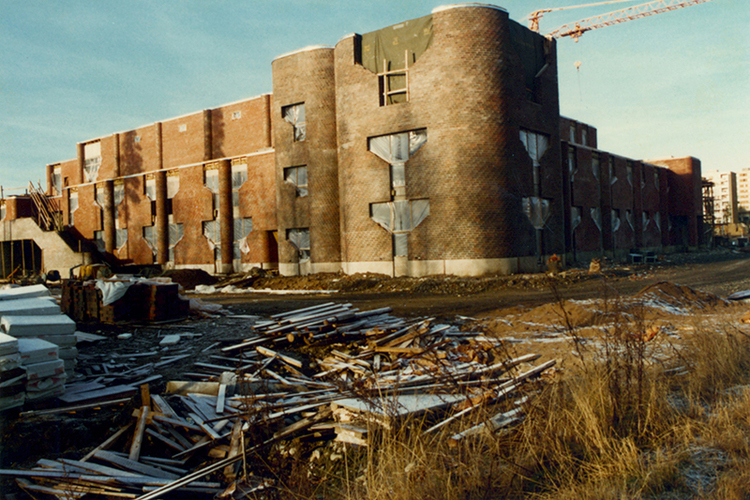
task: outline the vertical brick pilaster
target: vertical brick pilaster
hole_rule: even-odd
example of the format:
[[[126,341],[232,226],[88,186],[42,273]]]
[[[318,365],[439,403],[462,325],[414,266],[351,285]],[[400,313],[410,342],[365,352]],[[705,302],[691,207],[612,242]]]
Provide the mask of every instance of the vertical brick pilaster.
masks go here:
[[[231,162],[228,160],[223,160],[219,162],[219,212],[220,228],[221,250],[221,267],[219,271],[223,274],[227,274],[232,272],[234,228],[233,219],[231,177]]]

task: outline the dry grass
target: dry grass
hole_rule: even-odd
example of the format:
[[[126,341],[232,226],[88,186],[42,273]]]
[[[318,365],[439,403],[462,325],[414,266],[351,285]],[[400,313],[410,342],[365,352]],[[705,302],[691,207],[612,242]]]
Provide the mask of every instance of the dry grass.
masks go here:
[[[578,344],[578,362],[542,385],[526,406],[526,419],[508,433],[479,435],[456,443],[449,436],[473,423],[465,420],[439,434],[421,434],[422,422],[413,421],[389,431],[372,429],[370,448],[349,447],[337,465],[326,470],[325,488],[297,490],[296,498],[340,498],[350,500],[492,499],[501,498],[608,499],[650,498],[664,500],[691,498],[742,499],[750,496],[750,385],[750,338],[727,319],[716,324],[697,324],[689,336],[668,343],[646,342],[642,334],[648,327],[630,307],[627,317],[614,304],[610,312],[615,322],[595,343]],[[498,411],[488,407],[470,418],[480,420]]]

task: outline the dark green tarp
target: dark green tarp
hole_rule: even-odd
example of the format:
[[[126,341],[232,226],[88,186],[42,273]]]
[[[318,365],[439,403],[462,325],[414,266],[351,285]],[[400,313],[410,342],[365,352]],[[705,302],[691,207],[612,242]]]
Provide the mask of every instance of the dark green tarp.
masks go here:
[[[361,48],[361,61],[363,66],[374,73],[381,73],[386,70],[403,69],[405,65],[405,52],[409,51],[409,63],[410,67],[429,47],[433,38],[432,21],[432,15],[407,21],[362,35]],[[383,67],[386,60],[387,67]]]

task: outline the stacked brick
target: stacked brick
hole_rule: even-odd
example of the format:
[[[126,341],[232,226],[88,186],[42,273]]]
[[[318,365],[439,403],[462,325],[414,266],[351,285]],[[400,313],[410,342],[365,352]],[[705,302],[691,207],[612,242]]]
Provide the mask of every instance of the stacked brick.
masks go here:
[[[134,322],[165,321],[186,317],[189,313],[189,301],[181,299],[179,295],[179,285],[172,283],[157,283],[146,281],[135,282],[128,288],[123,297],[105,306],[101,290],[97,288],[95,281],[87,281],[83,282],[71,280],[63,280],[61,308],[78,322],[89,322],[111,324]]]

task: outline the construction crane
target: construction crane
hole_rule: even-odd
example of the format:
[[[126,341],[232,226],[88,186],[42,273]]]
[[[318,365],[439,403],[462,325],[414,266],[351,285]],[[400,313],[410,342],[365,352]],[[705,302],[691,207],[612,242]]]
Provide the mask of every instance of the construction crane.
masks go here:
[[[570,36],[577,42],[581,35],[587,31],[604,27],[661,13],[707,2],[713,0],[658,0],[588,18],[564,25],[545,35],[548,39]],[[613,3],[626,0],[614,0],[614,1],[552,9],[544,9],[536,11],[529,15],[531,29],[539,33],[539,20],[544,13],[551,11]]]
[[[526,17],[529,19],[529,27],[532,31],[539,32],[539,21],[543,15],[543,14],[556,11],[588,7],[603,5],[607,4],[620,3],[635,0],[609,0],[600,2],[586,4],[553,8],[541,9],[533,12]]]

